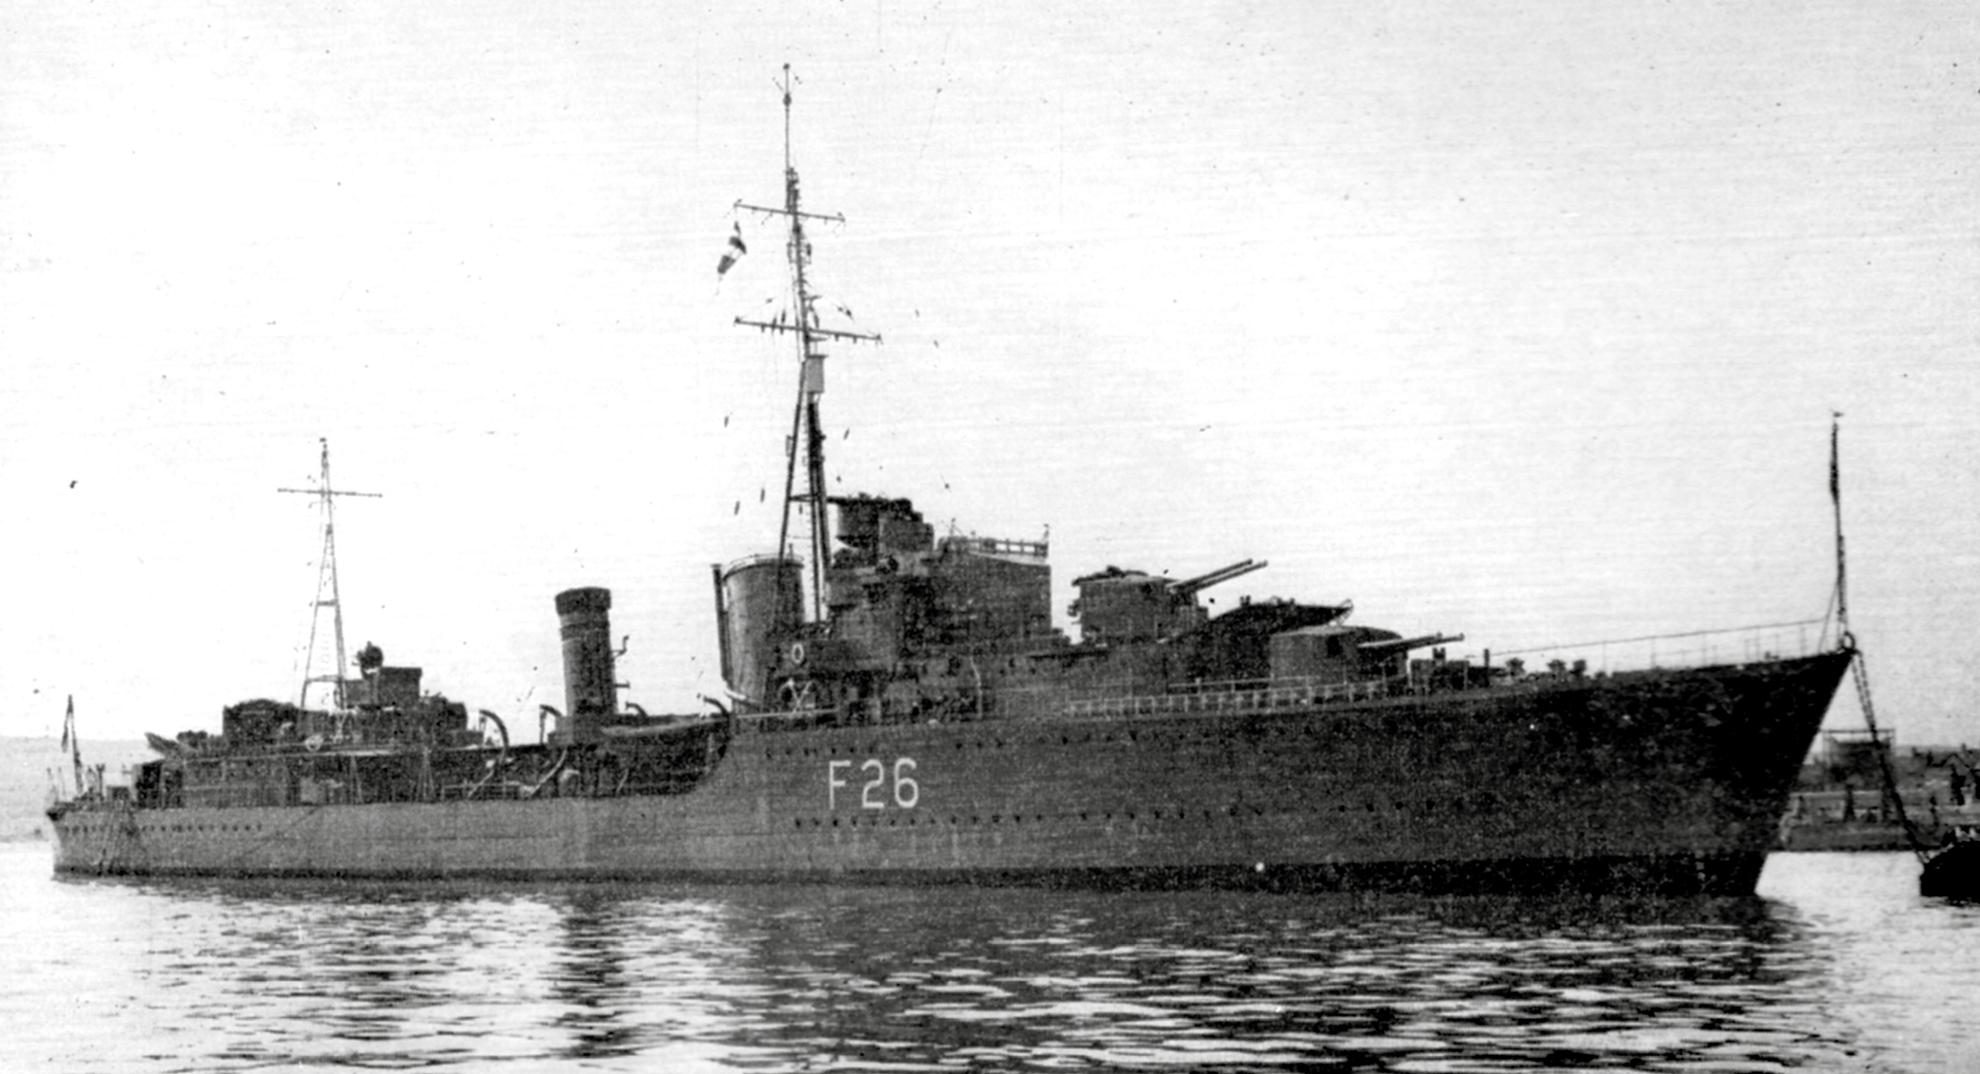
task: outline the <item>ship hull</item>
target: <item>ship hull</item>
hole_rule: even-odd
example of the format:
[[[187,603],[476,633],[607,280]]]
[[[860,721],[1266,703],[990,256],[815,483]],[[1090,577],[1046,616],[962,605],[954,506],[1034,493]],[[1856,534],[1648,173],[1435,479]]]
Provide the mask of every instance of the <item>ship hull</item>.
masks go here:
[[[669,795],[232,808],[137,808],[115,802],[56,817],[58,871],[135,875],[790,881],[1296,890],[1579,891],[1666,894],[1750,894],[1787,802],[1792,781],[1850,659],[1847,652],[1799,659],[1325,704],[1162,698],[1106,714],[794,730],[738,729],[712,773],[690,791]]]

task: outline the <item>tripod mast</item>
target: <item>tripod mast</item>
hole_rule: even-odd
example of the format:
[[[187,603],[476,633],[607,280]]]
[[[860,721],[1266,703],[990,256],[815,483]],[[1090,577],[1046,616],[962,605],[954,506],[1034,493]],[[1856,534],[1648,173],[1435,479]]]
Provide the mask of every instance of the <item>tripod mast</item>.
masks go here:
[[[331,481],[329,451],[326,438],[321,440],[320,482],[316,488],[278,488],[278,492],[310,495],[318,497],[323,516],[323,542],[316,598],[313,605],[310,634],[304,662],[304,676],[298,696],[298,706],[306,708],[310,686],[319,683],[331,683],[335,688],[333,706],[340,709],[344,707],[343,674],[347,662],[335,548],[334,523],[334,498],[340,496],[380,498],[382,494],[334,489]],[[325,607],[332,613],[336,662],[331,674],[311,675],[317,636]]]

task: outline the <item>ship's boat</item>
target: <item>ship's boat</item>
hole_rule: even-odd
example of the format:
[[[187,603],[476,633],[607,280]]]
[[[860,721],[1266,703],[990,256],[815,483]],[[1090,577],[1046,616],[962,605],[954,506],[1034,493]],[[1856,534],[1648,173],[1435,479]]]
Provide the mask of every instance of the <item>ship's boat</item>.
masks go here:
[[[1980,898],[1980,840],[1968,836],[1950,842],[1926,858],[1921,871],[1920,891],[1923,896],[1949,898],[1972,901]]]
[[[787,460],[786,530],[795,512],[808,522],[805,552],[781,533],[775,550],[711,569],[724,697],[701,712],[655,716],[617,697],[608,590],[578,587],[556,595],[564,662],[564,707],[544,707],[538,742],[515,742],[500,717],[422,691],[420,668],[391,666],[370,646],[325,706],[250,700],[223,710],[220,731],[152,737],[159,753],[127,788],[94,788],[54,807],[58,870],[103,873],[1049,884],[1443,891],[1552,890],[1749,894],[1784,813],[1793,780],[1853,654],[1847,645],[1794,657],[1759,651],[1737,661],[1622,671],[1451,657],[1455,635],[1403,633],[1358,623],[1351,604],[1248,599],[1212,615],[1202,592],[1267,566],[1248,559],[1186,579],[1110,566],[1075,579],[1077,640],[1053,624],[1047,543],[937,533],[907,498],[826,495],[818,407],[823,388],[821,342],[875,339],[820,326],[804,278],[811,250],[789,163],[782,208],[742,207],[787,220],[795,288],[791,313],[751,326],[797,336],[801,429]]]

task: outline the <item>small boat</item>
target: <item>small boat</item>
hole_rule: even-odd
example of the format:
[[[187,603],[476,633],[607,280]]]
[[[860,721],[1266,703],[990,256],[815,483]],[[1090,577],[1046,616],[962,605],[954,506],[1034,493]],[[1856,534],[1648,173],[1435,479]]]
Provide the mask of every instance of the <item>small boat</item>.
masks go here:
[[[1931,852],[1924,860],[1920,881],[1920,893],[1925,896],[1967,900],[1980,899],[1980,838],[1967,836]]]

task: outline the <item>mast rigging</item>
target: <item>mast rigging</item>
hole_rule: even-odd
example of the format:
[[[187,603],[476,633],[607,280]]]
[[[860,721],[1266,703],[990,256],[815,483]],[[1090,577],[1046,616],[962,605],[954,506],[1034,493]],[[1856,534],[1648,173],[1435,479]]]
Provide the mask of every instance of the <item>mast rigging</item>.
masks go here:
[[[781,557],[788,547],[792,508],[798,504],[808,505],[810,525],[808,534],[813,621],[824,621],[823,567],[830,551],[824,460],[824,440],[818,402],[824,391],[824,362],[827,355],[818,348],[822,341],[881,342],[880,335],[829,329],[819,326],[807,277],[811,247],[804,228],[806,220],[844,223],[843,215],[806,212],[800,208],[800,179],[792,161],[791,142],[792,77],[789,64],[784,64],[780,87],[784,109],[785,198],[781,209],[736,201],[736,209],[786,217],[790,227],[786,246],[793,306],[790,319],[780,315],[769,321],[735,317],[735,324],[794,335],[801,373],[787,448],[785,493],[777,548]],[[796,491],[799,436],[803,437],[806,491]]]
[[[1850,667],[1860,707],[1879,765],[1887,807],[1898,821],[1915,855],[1923,862],[1928,855],[1929,847],[1907,814],[1889,754],[1891,743],[1883,737],[1878,727],[1864,656],[1858,646],[1849,622],[1847,594],[1846,559],[1840,500],[1839,437],[1841,412],[1832,412],[1830,488],[1834,510],[1836,563],[1835,608],[1841,646],[1852,653]]]

